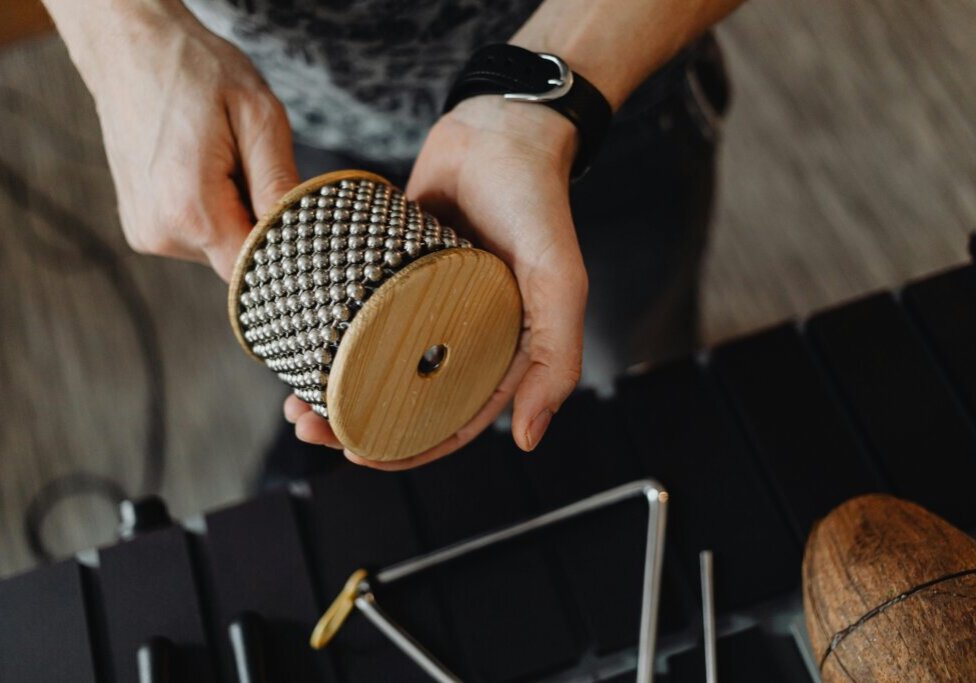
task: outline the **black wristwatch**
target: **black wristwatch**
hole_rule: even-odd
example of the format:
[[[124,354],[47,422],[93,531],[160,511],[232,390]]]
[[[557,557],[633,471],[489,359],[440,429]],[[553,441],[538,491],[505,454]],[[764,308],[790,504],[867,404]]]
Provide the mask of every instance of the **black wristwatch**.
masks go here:
[[[612,119],[612,108],[607,100],[598,89],[578,73],[573,72],[563,60],[556,55],[533,52],[510,44],[492,44],[477,50],[460,72],[449,92],[442,113],[448,112],[464,99],[483,94],[503,95],[506,99],[544,104],[567,117],[577,127],[579,134],[579,147],[572,171],[572,179],[578,179],[586,172],[601,144]]]

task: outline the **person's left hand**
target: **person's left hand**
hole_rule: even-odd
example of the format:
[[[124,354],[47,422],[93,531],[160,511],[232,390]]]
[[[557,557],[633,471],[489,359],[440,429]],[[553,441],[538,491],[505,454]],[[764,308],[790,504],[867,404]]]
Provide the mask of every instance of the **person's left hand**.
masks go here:
[[[355,463],[383,469],[403,469],[423,464],[461,448],[490,424],[514,396],[512,431],[517,445],[528,452],[537,446],[551,419],[579,380],[587,280],[570,212],[568,178],[576,147],[576,130],[570,121],[549,108],[533,104],[509,102],[493,95],[467,99],[439,120],[431,131],[416,162],[406,191],[408,196],[475,244],[502,258],[514,272],[523,298],[523,330],[519,347],[507,374],[488,402],[468,424],[442,443],[410,459],[388,463],[368,461],[347,450],[344,455]],[[334,448],[343,448],[326,420],[312,412],[307,405],[293,395],[285,401],[284,412],[301,440]]]

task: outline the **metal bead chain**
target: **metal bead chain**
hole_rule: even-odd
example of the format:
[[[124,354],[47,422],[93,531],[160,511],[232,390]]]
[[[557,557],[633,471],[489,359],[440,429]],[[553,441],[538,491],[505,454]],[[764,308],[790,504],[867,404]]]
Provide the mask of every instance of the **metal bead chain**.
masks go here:
[[[310,192],[292,204],[266,232],[253,253],[244,276],[245,285],[240,296],[239,318],[244,337],[252,351],[322,417],[329,417],[325,399],[331,367],[343,334],[365,302],[390,276],[416,258],[446,248],[472,246],[422,210],[394,187],[364,179],[346,179]]]

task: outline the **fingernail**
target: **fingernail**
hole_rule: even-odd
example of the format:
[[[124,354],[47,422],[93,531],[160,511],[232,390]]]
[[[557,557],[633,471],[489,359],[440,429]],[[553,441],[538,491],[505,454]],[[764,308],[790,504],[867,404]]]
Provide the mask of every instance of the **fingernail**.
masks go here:
[[[552,412],[547,408],[541,411],[530,423],[526,433],[526,438],[530,451],[535,449],[545,432],[552,418]]]

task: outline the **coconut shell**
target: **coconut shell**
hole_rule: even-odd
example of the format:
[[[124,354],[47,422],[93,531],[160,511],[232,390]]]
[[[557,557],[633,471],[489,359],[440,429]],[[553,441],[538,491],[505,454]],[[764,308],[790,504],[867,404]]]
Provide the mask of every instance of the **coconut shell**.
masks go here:
[[[976,540],[920,506],[883,494],[860,496],[842,504],[815,526],[807,542],[803,564],[803,593],[806,624],[824,683],[914,682],[976,682]]]

